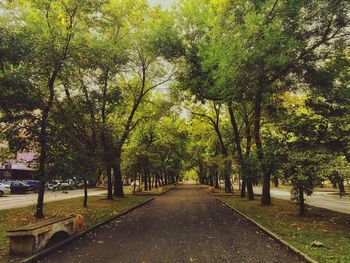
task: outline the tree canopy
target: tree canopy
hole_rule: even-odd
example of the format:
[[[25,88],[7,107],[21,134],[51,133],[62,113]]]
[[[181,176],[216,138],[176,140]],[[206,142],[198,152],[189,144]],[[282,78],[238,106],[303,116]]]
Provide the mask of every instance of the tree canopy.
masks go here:
[[[330,180],[341,188],[349,175],[350,149],[350,61],[349,34],[350,30],[349,1],[259,0],[250,1],[206,0],[179,0],[170,11],[148,6],[147,0],[103,1],[57,0],[14,0],[1,3],[0,24],[0,98],[1,136],[7,139],[11,152],[32,151],[37,155],[34,164],[40,184],[36,217],[43,217],[44,188],[47,180],[57,177],[80,177],[86,184],[99,181],[101,176],[107,178],[108,198],[124,197],[123,184],[143,185],[144,190],[179,181],[187,174],[196,173],[199,182],[232,192],[238,183],[242,196],[254,200],[253,184],[262,183],[262,204],[267,205],[271,203],[270,189],[272,180],[278,186],[278,180],[291,183],[294,198],[300,205],[300,214],[305,214],[304,195],[312,194],[313,188],[326,180]]]

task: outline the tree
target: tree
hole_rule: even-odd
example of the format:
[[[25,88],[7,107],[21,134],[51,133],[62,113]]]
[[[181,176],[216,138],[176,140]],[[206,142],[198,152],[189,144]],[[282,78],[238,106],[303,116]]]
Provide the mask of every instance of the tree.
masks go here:
[[[43,218],[43,206],[45,182],[47,178],[47,162],[49,146],[48,138],[49,134],[48,125],[50,121],[50,113],[57,97],[57,87],[60,73],[68,60],[74,45],[74,37],[78,31],[84,31],[84,24],[80,23],[84,13],[92,4],[85,1],[84,4],[80,1],[32,1],[18,2],[16,1],[9,4],[7,8],[13,8],[17,12],[10,12],[18,14],[17,20],[26,25],[25,29],[22,28],[28,38],[26,40],[31,47],[30,52],[26,52],[24,62],[19,68],[27,73],[27,86],[31,86],[35,91],[35,95],[39,96],[36,100],[40,102],[35,107],[26,101],[22,101],[22,108],[27,112],[27,116],[34,118],[37,123],[38,132],[34,141],[37,142],[36,148],[38,156],[37,165],[40,182],[37,207],[36,210],[36,217]],[[11,85],[10,93],[17,97],[18,87]],[[22,29],[16,22],[12,27]],[[31,112],[37,108],[38,112],[33,114]],[[17,110],[14,114],[21,114]],[[26,132],[30,133],[30,129],[26,129]],[[23,119],[22,123],[27,121]]]
[[[139,107],[145,100],[148,94],[153,90],[171,80],[173,76],[172,70],[168,72],[169,66],[166,62],[165,58],[153,44],[153,30],[158,30],[161,25],[162,18],[167,15],[159,9],[151,10],[147,5],[143,11],[142,24],[137,27],[132,40],[131,51],[131,62],[129,65],[129,70],[122,77],[120,84],[123,87],[124,93],[131,106],[123,118],[122,129],[116,140],[114,155],[115,160],[113,168],[115,177],[114,186],[114,193],[116,197],[124,197],[121,169],[121,160],[123,147],[131,131],[137,126],[141,119],[135,119],[136,114]]]
[[[197,116],[208,122],[212,127],[216,133],[218,142],[220,146],[220,151],[225,163],[224,170],[225,192],[229,193],[232,192],[232,186],[230,178],[231,176],[231,170],[232,162],[229,158],[229,153],[227,143],[225,144],[220,125],[221,109],[222,105],[218,102],[213,101],[213,102],[209,104],[209,113],[206,113],[205,105],[199,112],[195,111],[191,111],[192,114]]]
[[[144,190],[146,191],[159,186],[178,182],[180,178],[183,168],[183,164],[188,156],[187,151],[187,129],[185,124],[176,113],[171,113],[170,109],[174,109],[174,102],[162,99],[158,93],[153,91],[153,98],[150,100],[151,104],[145,108],[141,108],[139,112],[148,116],[147,121],[142,121],[135,129],[130,138],[130,142],[126,144],[124,155],[123,164],[125,174],[135,183],[138,179],[140,185],[144,184]],[[134,187],[137,185],[134,183]]]
[[[186,1],[182,2],[179,8],[187,19],[185,23],[187,34],[185,38],[189,47],[186,56],[189,67],[183,78],[191,81],[186,84],[203,97],[219,100],[227,99],[229,103],[235,102],[241,105],[246,102],[253,109],[253,132],[254,142],[263,177],[263,189],[262,204],[271,204],[270,183],[271,176],[264,151],[264,143],[261,136],[262,124],[267,112],[265,107],[269,97],[282,93],[289,88],[288,81],[297,75],[302,77],[304,71],[308,71],[311,65],[315,65],[331,56],[330,50],[339,50],[345,42],[348,35],[349,21],[347,13],[348,1],[329,2],[321,1],[316,4],[302,1],[272,1],[237,2],[221,1],[196,1],[196,19],[188,18],[187,14],[193,11],[194,5]],[[208,12],[202,10],[211,10]]]

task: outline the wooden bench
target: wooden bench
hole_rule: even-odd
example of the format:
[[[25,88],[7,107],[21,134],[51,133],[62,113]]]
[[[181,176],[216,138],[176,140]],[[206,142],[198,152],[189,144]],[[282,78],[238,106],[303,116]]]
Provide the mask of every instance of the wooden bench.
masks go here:
[[[34,253],[44,248],[55,244],[83,230],[84,228],[84,222],[83,217],[79,215],[72,214],[65,217],[48,219],[40,221],[36,223],[20,228],[13,230],[7,231],[7,235],[10,239],[10,254],[15,255],[29,255]]]

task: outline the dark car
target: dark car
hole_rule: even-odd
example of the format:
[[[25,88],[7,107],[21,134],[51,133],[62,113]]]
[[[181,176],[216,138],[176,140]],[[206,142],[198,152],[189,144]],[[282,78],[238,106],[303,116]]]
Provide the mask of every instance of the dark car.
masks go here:
[[[27,180],[23,182],[29,186],[29,191],[32,191],[37,192],[39,187],[39,181],[33,180]]]
[[[23,194],[27,192],[28,191],[29,191],[30,186],[22,182],[18,181],[15,181],[10,183],[10,187],[11,193],[16,193]]]

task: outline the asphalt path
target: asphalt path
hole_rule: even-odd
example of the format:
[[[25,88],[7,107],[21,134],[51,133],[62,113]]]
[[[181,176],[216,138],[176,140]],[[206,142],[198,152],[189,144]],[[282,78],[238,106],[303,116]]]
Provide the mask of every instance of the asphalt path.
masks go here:
[[[183,185],[161,196],[141,207],[107,224],[85,236],[71,243],[40,261],[41,262],[75,262],[93,263],[100,262],[107,263],[111,262],[118,263],[130,262],[138,263],[197,262],[274,262],[292,263],[305,262],[296,255],[264,233],[257,227],[216,200],[213,196],[209,195],[199,187],[194,185]]]

